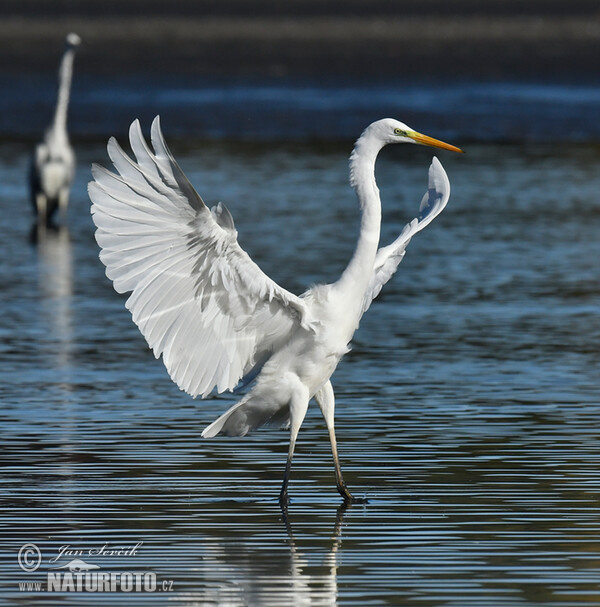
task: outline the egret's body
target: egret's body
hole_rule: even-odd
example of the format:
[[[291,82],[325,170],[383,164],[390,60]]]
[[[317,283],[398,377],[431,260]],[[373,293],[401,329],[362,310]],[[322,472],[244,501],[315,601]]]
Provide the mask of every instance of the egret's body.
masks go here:
[[[43,140],[36,147],[32,158],[30,170],[30,186],[31,196],[38,224],[50,225],[57,208],[61,215],[65,214],[68,204],[70,188],[74,177],[75,159],[74,153],[69,141],[67,129],[67,116],[72,79],[74,55],[81,41],[78,35],[72,33],[66,37],[64,53],[60,64],[59,73],[57,102],[52,122],[46,131]]]
[[[350,162],[351,183],[356,191],[362,213],[359,239],[353,256],[337,283],[313,287],[298,298],[265,276],[238,245],[232,216],[221,203],[209,210],[187,179],[166,147],[157,119],[152,125],[153,152],[148,148],[137,121],[131,125],[130,141],[138,163],[131,161],[112,138],[107,150],[121,177],[95,165],[89,190],[101,257],[118,292],[133,291],[126,305],[157,357],[161,354],[172,379],[192,396],[209,394],[215,387],[219,392],[254,382],[247,394],[201,433],[205,438],[221,434],[240,436],[266,423],[290,423],[290,447],[280,499],[287,500],[287,485],[296,439],[311,399],[315,398],[323,413],[332,445],[338,489],[346,501],[354,500],[344,484],[338,460],[334,426],[334,393],[329,379],[346,351],[362,316],[400,262],[410,239],[442,211],[449,197],[449,182],[437,158],[430,168],[429,189],[421,204],[419,218],[410,222],[392,244],[378,250],[382,209],[374,174],[375,160],[381,148],[388,143],[415,142],[460,151],[456,148],[416,133],[398,121],[386,119],[371,124],[357,141]]]

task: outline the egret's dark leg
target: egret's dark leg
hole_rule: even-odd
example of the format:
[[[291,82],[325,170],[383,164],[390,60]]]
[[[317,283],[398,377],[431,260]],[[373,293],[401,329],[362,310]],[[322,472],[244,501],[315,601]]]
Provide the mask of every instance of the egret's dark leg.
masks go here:
[[[343,498],[346,503],[365,503],[368,501],[364,498],[357,498],[352,495],[348,489],[343,478],[339,461],[334,425],[334,416],[335,402],[333,390],[329,381],[316,393],[315,397],[320,407],[324,417],[328,431],[332,450],[336,479],[337,490]]]
[[[309,398],[308,389],[296,378],[295,385],[292,386],[293,392],[289,403],[290,413],[290,441],[284,476],[279,499],[280,504],[287,504],[289,500],[287,491],[289,480],[293,456],[295,448],[297,436],[307,411],[309,402]]]
[[[335,435],[334,426],[332,425],[328,428],[334,463],[335,472],[336,478],[337,490],[347,503],[351,503],[355,502],[355,499],[349,491],[346,485],[342,475],[337,448],[336,436]]]
[[[49,206],[47,197],[41,192],[35,193],[35,199],[37,219],[38,224],[46,226],[48,221],[49,213],[48,214]]]
[[[289,500],[288,493],[288,486],[294,450],[295,448],[296,436],[291,436],[290,441],[284,476],[279,498],[280,504],[283,506],[287,506]]]

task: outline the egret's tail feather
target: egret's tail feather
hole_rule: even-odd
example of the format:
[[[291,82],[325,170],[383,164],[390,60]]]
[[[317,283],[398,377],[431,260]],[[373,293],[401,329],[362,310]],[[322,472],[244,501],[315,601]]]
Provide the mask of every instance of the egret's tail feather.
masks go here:
[[[278,424],[283,425],[289,420],[289,406],[265,401],[263,397],[249,393],[211,424],[203,430],[202,437],[211,438],[220,434],[228,436],[244,436],[249,432],[266,424]]]

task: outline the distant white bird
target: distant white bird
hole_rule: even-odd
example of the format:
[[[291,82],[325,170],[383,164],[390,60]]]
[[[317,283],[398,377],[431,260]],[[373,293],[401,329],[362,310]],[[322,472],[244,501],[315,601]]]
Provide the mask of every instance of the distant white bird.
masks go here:
[[[154,152],[149,149],[137,120],[130,127],[130,144],[138,162],[133,162],[111,137],[107,151],[120,177],[95,164],[92,169],[94,179],[89,186],[100,257],[117,292],[132,292],[126,305],[157,358],[161,355],[171,378],[190,395],[206,397],[215,387],[220,392],[255,382],[247,395],[201,432],[204,438],[220,434],[241,436],[266,423],[289,423],[290,442],[280,501],[287,504],[287,488],[296,439],[310,401],[314,396],[325,418],[332,447],[338,490],[346,502],[356,501],[346,487],[340,470],[334,427],[334,393],[329,379],[342,358],[364,312],[396,269],[411,238],[433,220],[446,206],[450,190],[448,178],[439,161],[434,158],[429,171],[429,188],[420,205],[419,217],[412,220],[393,243],[378,250],[382,207],[374,175],[375,159],[384,145],[394,143],[417,143],[460,152],[458,148],[418,133],[397,120],[385,119],[372,123],[358,139],[350,158],[350,181],[357,195],[362,213],[359,239],[353,256],[337,283],[312,287],[298,298],[269,279],[239,246],[232,216],[223,203],[208,209],[167,148],[157,116],[152,125],[151,136]]]
[[[30,190],[38,224],[50,225],[55,211],[59,209],[61,216],[65,214],[68,204],[70,188],[74,176],[75,158],[67,133],[67,114],[69,102],[75,51],[82,41],[76,33],[69,33],[65,40],[65,48],[59,71],[57,104],[52,122],[46,131],[43,140],[36,147],[31,161],[30,172]]]

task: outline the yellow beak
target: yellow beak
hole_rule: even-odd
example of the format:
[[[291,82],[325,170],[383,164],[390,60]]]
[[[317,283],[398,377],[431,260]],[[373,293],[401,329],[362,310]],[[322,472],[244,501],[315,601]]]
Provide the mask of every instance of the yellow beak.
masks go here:
[[[455,152],[464,153],[462,149],[420,133],[416,132],[410,132],[406,134],[418,144],[440,148]]]

